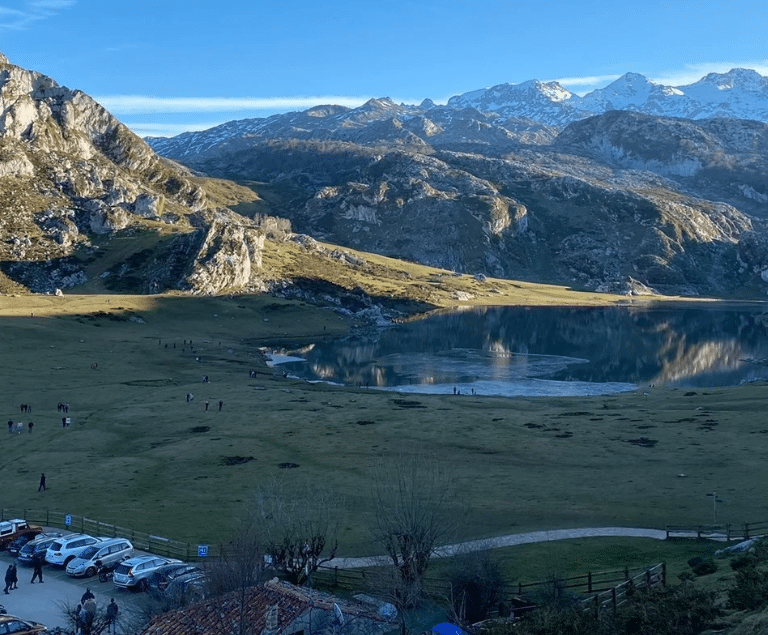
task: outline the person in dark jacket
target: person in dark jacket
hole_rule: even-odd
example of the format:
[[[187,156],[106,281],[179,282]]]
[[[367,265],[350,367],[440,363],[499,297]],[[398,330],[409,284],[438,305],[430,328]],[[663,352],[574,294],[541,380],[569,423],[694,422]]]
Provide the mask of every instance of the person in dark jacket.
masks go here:
[[[12,572],[12,585],[11,589],[18,589],[17,582],[18,584],[17,568],[15,564],[13,564],[12,566],[11,564]]]
[[[42,569],[43,563],[43,559],[40,554],[36,554],[33,559],[33,576],[31,581],[32,585],[35,581],[37,578],[41,584],[44,582]]]
[[[5,584],[4,593],[9,595],[9,589],[12,589],[13,581],[13,565],[9,565],[6,571],[5,576]]]
[[[114,598],[111,598],[111,602],[107,607],[106,613],[107,621],[107,633],[110,629],[110,625],[113,633],[115,632],[115,625],[116,619],[118,612],[118,606],[116,603]]]

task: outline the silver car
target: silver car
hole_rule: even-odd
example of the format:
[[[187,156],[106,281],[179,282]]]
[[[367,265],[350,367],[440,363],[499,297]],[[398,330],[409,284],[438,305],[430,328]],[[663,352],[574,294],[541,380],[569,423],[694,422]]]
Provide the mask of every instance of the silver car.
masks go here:
[[[121,563],[114,571],[113,580],[115,587],[122,588],[138,588],[145,591],[148,587],[148,579],[157,568],[170,563],[177,563],[181,562],[180,560],[159,556],[147,555],[130,558]]]

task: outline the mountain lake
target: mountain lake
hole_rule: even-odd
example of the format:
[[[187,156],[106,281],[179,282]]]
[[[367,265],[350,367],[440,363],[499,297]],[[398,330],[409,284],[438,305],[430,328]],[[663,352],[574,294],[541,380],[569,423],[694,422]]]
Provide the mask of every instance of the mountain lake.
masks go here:
[[[489,307],[434,313],[424,318],[379,329],[366,330],[340,340],[323,342],[294,350],[274,351],[270,359],[289,375],[307,380],[412,393],[551,396],[608,394],[639,389],[644,386],[701,387],[734,385],[768,378],[768,313],[764,305],[703,307],[699,304],[691,307],[605,307],[601,308]]]

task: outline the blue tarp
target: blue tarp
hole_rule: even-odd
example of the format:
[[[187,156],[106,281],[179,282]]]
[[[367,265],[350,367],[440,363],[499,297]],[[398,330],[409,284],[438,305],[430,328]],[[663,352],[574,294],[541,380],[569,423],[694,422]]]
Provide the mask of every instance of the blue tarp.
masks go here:
[[[453,624],[449,623],[441,623],[436,625],[431,628],[431,632],[436,634],[443,635],[469,635],[459,627]]]

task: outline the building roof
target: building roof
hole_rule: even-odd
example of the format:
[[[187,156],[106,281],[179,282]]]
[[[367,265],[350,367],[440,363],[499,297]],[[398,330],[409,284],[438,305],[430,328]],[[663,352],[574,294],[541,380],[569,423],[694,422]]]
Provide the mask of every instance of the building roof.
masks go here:
[[[218,635],[222,633],[239,632],[237,625],[242,615],[249,633],[259,634],[266,629],[273,635],[278,635],[309,609],[333,611],[333,605],[337,604],[346,616],[379,622],[383,625],[389,621],[376,612],[375,608],[361,603],[345,601],[315,590],[296,586],[280,581],[275,578],[260,586],[250,587],[242,591],[235,591],[218,598],[211,599],[155,617],[143,631],[141,635]],[[271,614],[271,624],[267,624],[269,610],[275,606],[279,608]]]

